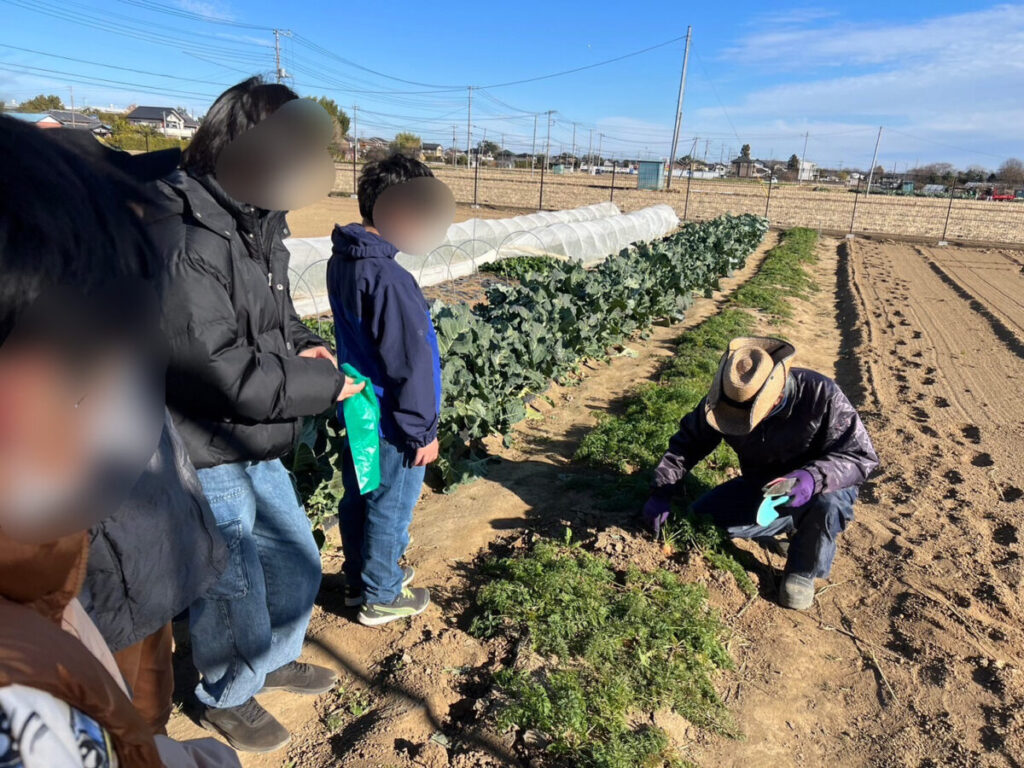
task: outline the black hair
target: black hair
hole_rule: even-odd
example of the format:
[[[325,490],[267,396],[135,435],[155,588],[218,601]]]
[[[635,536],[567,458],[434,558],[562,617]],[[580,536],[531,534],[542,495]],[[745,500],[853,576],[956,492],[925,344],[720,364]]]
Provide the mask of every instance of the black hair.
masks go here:
[[[158,290],[162,274],[162,263],[151,244],[139,215],[130,205],[143,199],[144,194],[120,175],[111,172],[68,149],[33,125],[0,115],[0,276],[0,344],[7,340],[18,321],[42,294],[66,287],[85,297],[110,297],[112,286],[141,282]],[[137,321],[141,303],[126,299],[113,308],[126,323]]]
[[[364,224],[373,225],[373,208],[378,198],[386,189],[414,178],[434,176],[428,165],[406,155],[397,152],[382,160],[365,165],[359,177],[357,194],[360,213]]]
[[[213,173],[221,151],[235,138],[258,124],[286,103],[299,98],[295,91],[285,85],[265,82],[261,76],[254,76],[228,89],[219,96],[206,114],[183,156],[182,167],[195,177]]]

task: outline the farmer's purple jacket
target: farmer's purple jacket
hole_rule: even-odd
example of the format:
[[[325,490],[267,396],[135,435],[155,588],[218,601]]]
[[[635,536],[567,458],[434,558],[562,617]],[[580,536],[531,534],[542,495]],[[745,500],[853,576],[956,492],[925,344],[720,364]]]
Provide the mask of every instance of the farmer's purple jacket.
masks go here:
[[[809,369],[793,368],[787,381],[785,401],[780,408],[757,426],[748,436],[725,436],[713,429],[705,418],[705,399],[680,421],[680,430],[671,438],[668,450],[657,467],[652,485],[652,494],[664,498],[672,496],[686,474],[724,440],[737,452],[743,476],[759,485],[798,469],[806,469],[815,480],[815,493],[829,493],[862,484],[879,463],[871,441],[861,420],[850,402],[833,380]]]

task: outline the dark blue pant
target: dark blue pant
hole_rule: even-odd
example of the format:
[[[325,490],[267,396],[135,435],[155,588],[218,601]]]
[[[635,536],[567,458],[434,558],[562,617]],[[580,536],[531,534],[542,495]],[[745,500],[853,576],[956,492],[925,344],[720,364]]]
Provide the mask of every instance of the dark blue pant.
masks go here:
[[[706,494],[693,504],[695,514],[708,516],[732,538],[760,540],[772,538],[788,532],[790,541],[786,572],[811,577],[828,578],[836,552],[836,538],[854,518],[853,507],[857,497],[856,487],[835,492],[816,495],[804,506],[797,508],[782,507],[778,509],[781,516],[768,526],[757,525],[755,521],[757,510],[763,498],[760,485],[740,477],[726,482]]]
[[[380,467],[381,483],[378,489],[364,495],[359,494],[350,448],[346,446],[343,460],[342,475],[345,492],[339,507],[339,519],[344,557],[343,569],[347,584],[361,586],[367,603],[390,603],[401,594],[403,576],[399,563],[408,545],[408,532],[414,509],[422,489],[426,468],[411,466],[412,452],[398,448],[382,438],[380,442]]]

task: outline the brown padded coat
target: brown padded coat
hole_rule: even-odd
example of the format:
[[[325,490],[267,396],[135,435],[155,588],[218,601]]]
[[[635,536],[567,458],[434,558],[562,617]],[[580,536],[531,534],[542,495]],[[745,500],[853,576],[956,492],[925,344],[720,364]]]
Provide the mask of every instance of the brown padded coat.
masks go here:
[[[63,612],[78,593],[85,575],[88,552],[88,535],[84,532],[41,545],[28,545],[13,541],[0,533],[0,687],[18,684],[46,692],[92,718],[105,728],[113,742],[121,765],[133,768],[162,768],[163,764],[149,728],[107,669],[78,639],[61,628]]]

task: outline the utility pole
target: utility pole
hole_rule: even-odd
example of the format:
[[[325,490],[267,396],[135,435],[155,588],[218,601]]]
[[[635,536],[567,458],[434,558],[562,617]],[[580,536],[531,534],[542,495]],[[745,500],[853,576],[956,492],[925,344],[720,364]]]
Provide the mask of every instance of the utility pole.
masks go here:
[[[71,106],[72,118],[72,127],[76,126],[75,106],[73,90],[73,86],[69,86]]]
[[[710,140],[708,139],[706,140],[705,141],[705,148],[703,158],[704,163],[706,164],[708,152],[709,150]]]
[[[865,191],[865,196],[869,196],[874,172],[877,159],[878,150],[883,127],[880,125],[876,141],[873,157],[866,190]]]
[[[457,126],[453,124],[452,126],[453,136],[451,151],[453,169],[457,164],[457,158],[456,154],[457,150]]]
[[[280,36],[290,37],[292,33],[288,30],[282,30],[274,28],[273,32],[275,40],[274,44],[275,50],[275,64],[276,82],[281,83],[289,74],[282,68],[280,54]]]
[[[588,162],[588,169],[590,174],[593,175],[594,171],[593,154],[593,145],[592,141],[593,135],[593,129],[589,129],[589,139],[587,160]]]
[[[603,169],[602,147],[603,141],[603,133],[599,133],[599,141],[597,157],[601,163]]]
[[[357,174],[358,148],[359,146],[358,141],[358,105],[353,105],[353,167],[353,191],[350,197],[357,198]]]
[[[576,129],[577,123],[573,121],[572,146],[571,152],[572,158],[572,171],[575,172],[576,152]]]
[[[467,123],[467,169],[471,160],[471,121],[472,99],[472,86],[468,86],[468,100]]]
[[[549,110],[543,114],[547,115],[547,133],[545,155],[544,166],[546,170],[549,166],[550,146],[550,133],[552,121],[552,115],[554,114],[554,110]]]
[[[805,159],[807,145],[809,136],[809,132],[805,132],[805,139],[800,159],[800,163],[798,169],[798,184],[802,184],[803,178],[803,170]]]
[[[533,138],[531,156],[531,178],[534,173],[536,149],[537,121],[538,115],[534,114],[534,119]]]
[[[670,189],[673,175],[681,125],[684,96],[688,62],[688,57],[692,31],[692,26],[688,26],[684,50],[684,54],[679,88],[676,113],[669,163],[669,171],[666,189]]]

